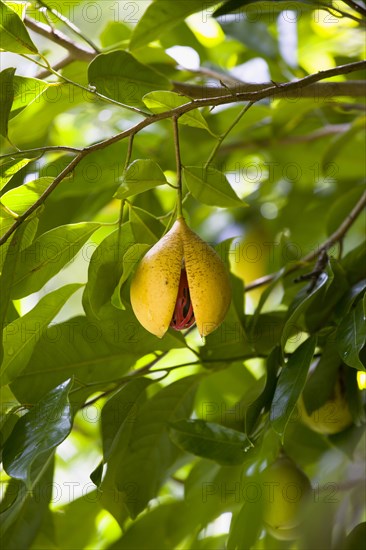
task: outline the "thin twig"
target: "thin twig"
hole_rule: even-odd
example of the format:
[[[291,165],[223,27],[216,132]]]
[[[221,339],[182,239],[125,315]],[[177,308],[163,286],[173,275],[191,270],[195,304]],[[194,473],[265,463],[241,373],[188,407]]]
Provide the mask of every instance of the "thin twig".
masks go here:
[[[9,153],[0,156],[0,159],[10,158],[14,156],[23,156],[28,154],[39,153],[43,154],[47,152],[60,152],[62,151],[74,153],[80,153],[84,150],[78,148],[66,146],[44,146],[46,147],[41,147],[24,150],[19,150]]]
[[[177,183],[177,217],[181,217],[183,215],[182,208],[182,170],[180,150],[179,139],[178,120],[178,116],[173,116],[172,118],[174,137],[175,153],[176,161]]]
[[[101,50],[94,44],[94,42],[84,35],[80,29],[66,17],[56,9],[48,6],[43,0],[38,0],[41,5],[47,10],[49,11],[63,23],[78,36],[83,40],[97,53]]]
[[[283,277],[284,277],[290,274],[304,266],[304,264],[308,263],[313,260],[333,246],[336,242],[341,242],[347,232],[366,206],[366,193],[365,191],[352,210],[343,221],[338,228],[327,240],[322,243],[318,249],[311,252],[302,258],[294,265],[289,268],[284,272]],[[245,286],[245,293],[272,282],[277,277],[278,272],[273,273],[257,279]]]
[[[215,156],[218,150],[221,146],[224,140],[240,120],[243,116],[250,108],[254,103],[250,101],[239,113],[235,118],[232,123],[224,133],[220,135],[217,142],[212,150],[210,155],[207,160],[204,166],[204,169],[207,169],[210,164]]]
[[[357,3],[353,0],[343,0],[344,2],[345,3],[355,11],[359,13],[365,17],[366,15],[366,8],[361,5]]]

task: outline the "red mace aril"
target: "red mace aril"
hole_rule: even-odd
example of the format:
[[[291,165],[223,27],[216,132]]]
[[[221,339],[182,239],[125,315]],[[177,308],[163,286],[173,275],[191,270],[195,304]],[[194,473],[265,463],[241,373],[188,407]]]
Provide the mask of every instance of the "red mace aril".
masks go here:
[[[191,302],[186,271],[185,269],[182,269],[180,279],[177,298],[173,315],[170,326],[177,331],[191,327],[195,322],[195,320],[192,303]]]

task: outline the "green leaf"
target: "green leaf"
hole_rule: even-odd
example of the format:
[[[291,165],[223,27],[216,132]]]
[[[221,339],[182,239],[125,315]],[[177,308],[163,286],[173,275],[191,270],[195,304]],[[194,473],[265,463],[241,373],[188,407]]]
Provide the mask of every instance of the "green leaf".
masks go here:
[[[50,293],[43,297],[33,309],[23,316],[17,319],[5,328],[3,334],[4,356],[0,371],[0,385],[8,384],[13,380],[25,369],[35,347],[37,342],[41,339],[44,331],[71,295],[83,285],[79,284],[71,284],[65,286]]]
[[[36,202],[53,181],[53,177],[43,177],[24,184],[9,191],[1,197],[1,203],[11,211],[19,215],[22,214]]]
[[[166,478],[169,468],[174,464],[180,453],[178,449],[170,440],[168,434],[168,424],[177,420],[189,417],[193,404],[194,391],[200,377],[200,375],[193,375],[181,379],[162,389],[143,405],[137,415],[131,434],[129,443],[117,474],[117,486],[133,519],[141,512],[152,498],[156,497],[159,489]],[[132,486],[135,490],[133,499],[128,498],[128,489]]]
[[[125,305],[123,304],[121,295],[122,287],[129,277],[134,270],[135,267],[140,260],[146,253],[149,249],[151,245],[136,243],[129,248],[125,253],[123,257],[123,268],[122,275],[115,289],[111,298],[111,301],[114,306],[120,309],[125,309]]]
[[[10,119],[11,119],[18,115],[21,111],[34,102],[37,102],[44,91],[49,88],[63,85],[59,83],[50,83],[39,79],[20,76],[15,75],[13,84],[14,88],[14,98],[10,115]]]
[[[98,55],[90,64],[88,70],[88,76],[90,85],[95,86],[98,92],[117,101],[128,105],[137,106],[143,105],[142,98],[148,92],[161,89],[171,89],[170,81],[150,67],[139,62],[129,53],[125,51],[119,50],[110,53]]]
[[[312,336],[302,343],[291,356],[286,364],[284,365],[279,377],[272,404],[270,414],[271,423],[276,432],[279,434],[283,443],[286,428],[306,381],[308,371],[314,354],[316,343],[316,337]]]
[[[107,462],[120,443],[122,433],[128,423],[133,424],[138,411],[137,404],[139,397],[145,392],[147,387],[154,381],[150,379],[142,377],[132,380],[109,399],[102,409],[101,422],[104,462]]]
[[[1,539],[2,547],[11,550],[15,550],[21,548],[30,548],[39,531],[46,516],[49,510],[49,503],[51,499],[54,486],[53,480],[54,468],[54,461],[52,455],[39,465],[32,469],[32,478],[34,478],[31,488],[27,488],[24,483],[14,478],[10,480],[7,491],[6,498],[12,499],[12,504],[1,513],[2,522],[1,525]]]
[[[262,392],[247,408],[245,415],[245,430],[250,435],[255,427],[257,421],[260,417],[261,412],[263,409],[267,410],[272,402],[275,393],[277,378],[277,373],[281,364],[281,350],[277,345],[273,350],[267,359],[266,366],[267,366],[266,373],[266,381]]]
[[[11,109],[13,103],[14,95],[14,84],[13,86],[14,78],[15,68],[7,68],[0,72],[0,134],[6,138],[8,134],[8,122]]]
[[[241,207],[246,206],[244,202],[240,200],[231,187],[225,175],[221,172],[210,167],[206,169],[201,166],[188,166],[183,169],[183,181],[186,185],[188,189],[197,200],[203,203],[211,206],[228,207]]]
[[[132,35],[130,43],[130,50],[136,49],[160,37],[165,32],[175,26],[180,22],[193,13],[200,12],[206,7],[218,3],[217,0],[209,0],[203,5],[201,0],[175,0],[174,3],[166,2],[166,0],[157,0],[150,4],[142,17],[134,29]],[[203,12],[207,19],[209,15]]]
[[[176,445],[185,451],[201,457],[210,459],[220,464],[226,465],[241,464],[245,458],[245,454],[253,445],[245,433],[214,423],[209,422],[199,419],[196,420],[184,419],[170,425],[169,433],[171,438]]]
[[[26,10],[29,5],[27,1],[21,1],[19,2],[18,0],[14,1],[10,1],[6,0],[6,4],[17,13],[23,21],[26,13]]]
[[[306,410],[310,414],[326,403],[331,397],[341,364],[341,360],[338,354],[335,337],[335,331],[329,337],[325,345],[320,359],[316,367],[307,380],[303,393],[303,397]]]
[[[38,216],[40,212],[39,210],[35,212],[24,222],[26,226],[26,230],[19,249],[19,253],[21,251],[32,243],[37,231],[39,220]],[[11,236],[0,248],[0,271],[2,271],[8,249],[11,241]],[[4,218],[0,215],[1,223]]]
[[[86,313],[92,317],[99,318],[99,312],[103,305],[109,302],[121,276],[124,255],[131,245],[135,243],[130,223],[128,222],[122,225],[121,230],[117,229],[107,236],[96,249],[91,258],[88,271],[88,281],[83,296],[83,305]]]
[[[286,320],[283,329],[281,339],[281,344],[282,350],[284,350],[287,340],[296,327],[296,322],[302,313],[304,313],[310,305],[317,294],[321,292],[328,281],[328,275],[323,272],[318,278],[317,282],[314,288],[309,292],[307,283],[299,292],[289,307]]]
[[[72,427],[72,420],[71,409],[68,399],[68,395],[73,381],[69,379],[58,386],[45,395],[29,412],[19,419],[11,435],[5,445],[3,453],[3,462],[5,471],[12,477],[24,481],[29,488],[31,481],[31,467],[36,460],[47,455],[68,436]]]
[[[97,543],[96,541],[100,541],[101,533],[98,533],[98,516],[102,513],[101,498],[100,494],[94,490],[78,498],[70,501],[61,506],[59,505],[50,518],[51,532],[55,540],[55,548],[61,544],[68,550],[87,548],[95,548]],[[34,548],[39,548],[36,540]],[[44,548],[50,548],[49,543]],[[49,550],[54,550],[53,547]]]
[[[366,242],[364,239],[358,246],[354,248],[342,259],[341,264],[346,272],[350,284],[354,284],[358,282],[362,279],[366,278],[366,264],[364,260],[366,253]]]
[[[249,550],[255,547],[262,528],[263,504],[263,499],[258,497],[257,498],[253,497],[253,500],[249,500],[243,504],[238,514],[233,515],[230,527],[230,530],[226,546],[226,550]],[[251,480],[251,482],[256,488],[261,488],[260,482]]]
[[[34,45],[22,20],[14,10],[1,1],[0,4],[0,34],[1,50],[21,54],[34,54],[38,53],[37,47]]]
[[[166,112],[186,104],[191,103],[191,99],[188,97],[180,95],[174,92],[166,91],[155,92],[157,91],[146,94],[143,98],[143,101],[148,108],[155,114]],[[209,129],[207,122],[200,111],[197,110],[193,110],[178,117],[178,122],[181,124],[206,130],[214,137],[217,136]]]
[[[89,394],[100,386],[104,389],[107,381],[115,380],[123,376],[136,360],[137,356],[133,347],[135,340],[142,348],[136,328],[128,319],[122,327],[115,324],[110,326],[101,325],[84,317],[74,317],[66,321],[49,327],[42,332],[42,337],[38,342],[27,366],[12,384],[12,390],[21,402],[36,401],[54,386],[59,384],[66,378],[75,376],[80,390],[80,396],[73,390],[72,401],[79,405]],[[106,331],[111,331],[110,338],[106,338]],[[92,388],[87,388],[90,383]]]
[[[80,223],[57,227],[43,234],[38,238],[28,247],[21,252],[14,277],[12,291],[12,299],[18,299],[28,295],[41,289],[44,284],[52,277],[58,273],[66,264],[70,262],[93,233],[100,228],[100,224],[92,222],[84,222]]]
[[[11,159],[5,161],[0,167],[0,192],[4,188],[14,175],[18,172],[30,162],[35,159],[29,159],[25,158],[20,160],[17,158]]]
[[[191,508],[183,501],[173,501],[163,503],[150,510],[128,526],[127,530],[123,534],[116,542],[109,547],[109,550],[170,550],[181,547],[180,543],[187,538],[187,534],[195,529],[197,524],[197,519],[195,516],[195,511]],[[187,548],[185,544],[183,548]]]
[[[116,198],[123,199],[142,193],[159,185],[166,184],[167,182],[163,172],[158,164],[151,160],[145,159],[139,159],[132,162],[129,166],[126,172],[122,177],[122,182],[115,195]]]
[[[363,300],[361,298],[355,307],[351,309],[341,322],[336,333],[336,339],[338,352],[343,362],[350,366],[360,370],[366,370],[360,359],[359,355],[361,350],[364,346],[366,341],[366,318],[365,309],[366,295],[364,295]]]
[[[140,243],[155,244],[157,240],[161,238],[166,228],[155,216],[143,209],[130,205],[129,212],[129,220],[130,220],[135,242]]]
[[[337,135],[333,139],[329,147],[325,152],[324,156],[322,160],[322,167],[323,171],[326,171],[329,164],[333,162],[337,157],[343,148],[348,145],[352,140],[353,136],[360,132],[363,132],[365,126],[366,120],[366,116],[359,116],[351,123],[348,130]]]
[[[7,314],[9,306],[11,302],[11,287],[19,258],[19,254],[24,240],[27,227],[29,223],[26,221],[16,230],[11,239],[5,255],[3,269],[0,278],[0,294],[1,298],[0,305],[0,327],[5,327],[7,323]],[[0,365],[3,359],[3,342],[1,337],[0,346]]]

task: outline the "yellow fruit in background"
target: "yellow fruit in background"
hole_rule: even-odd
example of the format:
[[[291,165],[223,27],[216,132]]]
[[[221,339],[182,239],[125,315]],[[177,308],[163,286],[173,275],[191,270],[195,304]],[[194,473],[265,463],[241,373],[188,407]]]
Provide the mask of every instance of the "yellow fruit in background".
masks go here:
[[[327,402],[318,409],[309,414],[306,409],[302,395],[298,402],[298,409],[301,421],[314,431],[324,435],[329,435],[339,433],[352,424],[353,420],[339,379],[337,379],[332,396]]]
[[[293,528],[289,529],[272,528],[267,523],[266,528],[267,532],[275,538],[279,540],[286,541],[290,541],[295,540],[299,537],[300,533],[300,531],[298,527]]]
[[[206,336],[218,327],[224,319],[231,301],[231,291],[229,277],[224,264],[216,252],[204,241],[188,227],[181,216],[176,221],[168,233],[153,246],[141,260],[131,282],[130,297],[133,310],[138,320],[148,331],[161,338],[171,325],[176,330],[187,328],[195,322],[201,336]]]
[[[280,540],[291,540],[296,537],[296,529],[301,523],[301,514],[303,507],[306,502],[311,490],[311,485],[309,479],[302,470],[301,471],[292,460],[285,456],[280,456],[277,460],[268,466],[261,474],[262,488],[262,492],[264,496],[264,504],[263,519],[270,533],[278,538],[283,537],[288,537]]]
[[[230,256],[230,268],[233,274],[242,279],[245,286],[253,281],[262,277],[268,272],[268,264],[273,252],[271,248],[271,238],[260,228],[254,227],[245,232],[245,236],[239,239],[235,239],[231,247]],[[253,307],[256,306],[265,287],[266,286],[262,286],[247,293],[247,298],[253,303]]]

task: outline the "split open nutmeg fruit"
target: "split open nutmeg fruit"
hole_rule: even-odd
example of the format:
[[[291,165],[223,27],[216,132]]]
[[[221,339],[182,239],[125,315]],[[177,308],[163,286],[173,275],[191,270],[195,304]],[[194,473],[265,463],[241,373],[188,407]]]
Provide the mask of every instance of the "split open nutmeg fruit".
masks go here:
[[[153,246],[141,260],[132,279],[130,291],[131,305],[137,318],[144,328],[161,339],[170,326],[176,330],[187,329],[195,323],[201,336],[206,336],[217,328],[223,321],[231,301],[231,290],[229,277],[224,264],[215,250],[188,227],[184,219],[179,217],[168,233]]]

